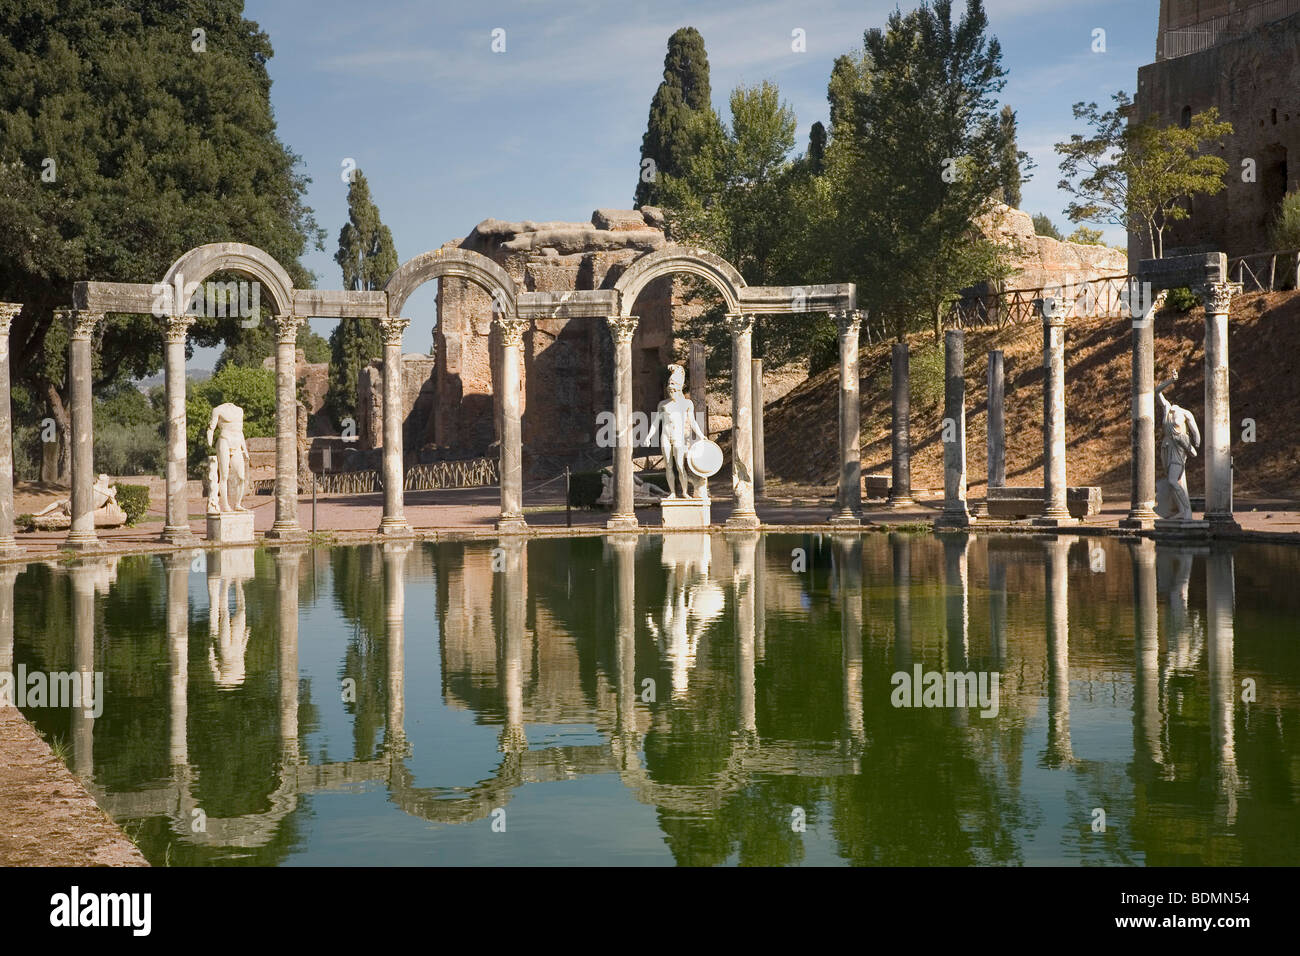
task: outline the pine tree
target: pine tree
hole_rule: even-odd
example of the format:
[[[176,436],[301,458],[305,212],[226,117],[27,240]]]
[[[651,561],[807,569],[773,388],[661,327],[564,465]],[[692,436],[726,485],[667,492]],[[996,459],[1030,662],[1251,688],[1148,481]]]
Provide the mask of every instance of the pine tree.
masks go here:
[[[364,175],[357,170],[348,189],[349,222],[341,228],[335,260],[342,268],[343,288],[350,291],[380,290],[399,264],[391,231],[381,220]],[[355,418],[360,373],[370,361],[381,357],[384,349],[379,324],[369,319],[346,318],[340,320],[330,336],[331,361],[329,389],[326,406],[337,425],[346,417]]]
[[[1010,105],[1004,105],[999,116],[1000,131],[1004,141],[1001,154],[1002,198],[1007,205],[1019,209],[1022,199],[1021,185],[1025,177],[1022,172],[1022,164],[1027,158],[1027,154],[1019,151],[1016,136],[1016,114]]]
[[[669,39],[662,80],[652,100],[647,127],[642,143],[640,172],[633,206],[654,205],[658,200],[657,178],[662,175],[677,177],[683,176],[691,157],[698,149],[700,136],[710,136],[709,125],[719,125],[712,111],[708,60],[702,36],[694,27],[677,29]]]

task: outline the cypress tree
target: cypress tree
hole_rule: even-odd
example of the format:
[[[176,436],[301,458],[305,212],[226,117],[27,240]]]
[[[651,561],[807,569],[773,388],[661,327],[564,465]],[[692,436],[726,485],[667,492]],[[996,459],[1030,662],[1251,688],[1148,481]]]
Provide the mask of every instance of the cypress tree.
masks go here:
[[[1022,200],[1021,187],[1023,178],[1021,168],[1022,155],[1019,151],[1016,139],[1016,117],[1015,112],[1010,105],[1004,105],[999,116],[999,124],[1004,143],[1000,160],[1003,181],[1002,190],[1003,200],[1007,205],[1019,209]]]
[[[399,265],[391,230],[381,222],[379,210],[373,201],[364,175],[358,170],[354,174],[348,190],[349,222],[341,228],[335,260],[342,268],[343,288],[350,291],[371,291],[380,289]],[[331,363],[327,408],[337,424],[347,417],[355,417],[360,372],[371,360],[382,357],[383,343],[379,324],[371,319],[343,318],[330,335]]]
[[[657,202],[656,178],[660,175],[679,177],[684,174],[696,144],[698,125],[693,129],[692,120],[697,114],[712,115],[709,69],[703,38],[694,27],[686,27],[675,31],[669,39],[662,81],[653,97],[641,149],[641,163],[634,201],[635,209]],[[647,172],[648,160],[652,165],[653,174]]]

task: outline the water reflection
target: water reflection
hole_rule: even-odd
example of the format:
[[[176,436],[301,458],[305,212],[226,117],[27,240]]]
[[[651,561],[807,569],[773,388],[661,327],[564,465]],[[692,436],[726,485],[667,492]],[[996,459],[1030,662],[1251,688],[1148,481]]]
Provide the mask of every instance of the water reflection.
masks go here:
[[[386,862],[623,861],[927,863],[1292,861],[1300,837],[1295,786],[1260,793],[1251,782],[1283,778],[1300,756],[1300,669],[1288,638],[1297,612],[1295,590],[1267,585],[1300,569],[1291,551],[1170,548],[1147,541],[1101,541],[1103,572],[1069,567],[1075,537],[836,535],[822,539],[743,532],[376,546],[311,552],[302,547],[212,554],[203,573],[185,556],[97,561],[0,573],[0,668],[105,669],[108,703],[98,721],[78,710],[28,709],[39,727],[69,741],[70,762],[113,816],[129,824],[154,862]],[[935,708],[891,703],[892,674],[926,670],[1001,674],[998,715],[947,700]],[[1268,703],[1241,704],[1237,641],[1271,682]],[[487,821],[508,807],[511,840],[491,843]],[[1111,830],[1092,839],[1088,810],[1106,806]],[[1254,586],[1244,625],[1237,584],[1243,569]]]

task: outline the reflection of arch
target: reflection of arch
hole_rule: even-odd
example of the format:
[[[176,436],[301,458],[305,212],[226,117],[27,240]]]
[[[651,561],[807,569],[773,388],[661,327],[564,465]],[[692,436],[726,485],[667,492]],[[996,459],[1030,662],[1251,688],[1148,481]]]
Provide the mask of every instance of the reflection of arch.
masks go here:
[[[432,279],[448,276],[463,278],[476,283],[492,296],[496,305],[508,316],[516,315],[516,292],[514,282],[506,271],[486,256],[469,250],[453,248],[441,248],[419,254],[401,265],[387,280],[384,289],[388,296],[388,315],[398,317],[408,297],[422,284]]]
[[[723,258],[704,249],[670,246],[642,256],[633,262],[615,282],[614,288],[619,294],[620,315],[630,315],[639,294],[648,284],[658,278],[675,273],[684,272],[702,277],[715,286],[724,297],[728,313],[740,312],[741,291],[747,285],[738,270]]]
[[[162,281],[169,289],[174,289],[178,275],[187,286],[203,281],[215,272],[228,271],[242,273],[259,282],[274,300],[276,314],[290,314],[293,310],[293,282],[284,268],[270,255],[257,247],[240,243],[211,243],[194,248],[185,253],[172,264]],[[178,312],[184,309],[184,303],[173,303]]]

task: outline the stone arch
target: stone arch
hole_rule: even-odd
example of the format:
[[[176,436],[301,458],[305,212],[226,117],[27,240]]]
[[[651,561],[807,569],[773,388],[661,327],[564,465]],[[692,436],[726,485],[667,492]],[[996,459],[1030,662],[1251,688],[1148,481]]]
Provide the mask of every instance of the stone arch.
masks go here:
[[[738,270],[725,259],[704,249],[678,246],[669,246],[646,254],[634,261],[615,282],[614,288],[619,294],[619,310],[621,315],[630,315],[639,294],[651,282],[660,277],[682,272],[700,276],[715,286],[726,300],[727,312],[740,312],[741,291],[747,285]]]
[[[162,280],[169,289],[174,288],[178,275],[186,285],[206,280],[208,276],[220,271],[231,271],[244,274],[257,281],[269,293],[274,305],[274,314],[288,314],[293,312],[293,282],[287,272],[274,257],[257,247],[240,243],[212,243],[196,247],[185,253],[172,264]]]
[[[429,280],[446,276],[455,276],[474,282],[490,294],[501,310],[508,316],[516,315],[516,291],[514,281],[502,267],[487,257],[474,251],[454,248],[441,248],[419,254],[401,265],[387,280],[384,289],[388,296],[388,313],[390,317],[399,317],[406,301],[416,288]]]

